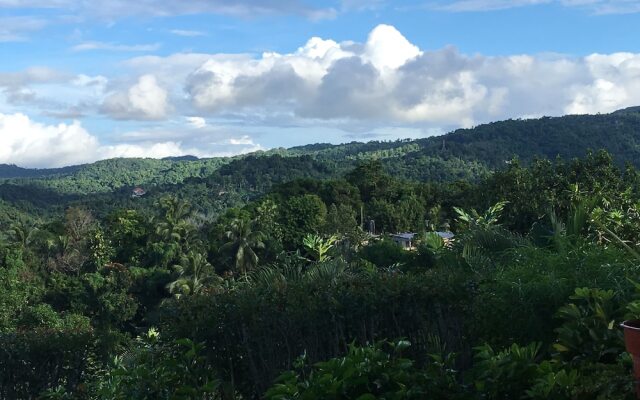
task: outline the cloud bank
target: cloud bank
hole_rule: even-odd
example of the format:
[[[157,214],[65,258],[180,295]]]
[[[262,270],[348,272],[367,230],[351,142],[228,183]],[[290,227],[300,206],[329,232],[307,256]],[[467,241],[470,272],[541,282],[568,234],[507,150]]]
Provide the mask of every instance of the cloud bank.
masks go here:
[[[226,150],[218,151],[208,148],[198,147],[187,138],[183,141],[163,140],[154,140],[158,133],[150,132],[132,132],[128,134],[138,139],[127,143],[105,144],[85,129],[78,120],[68,124],[48,125],[33,121],[26,115],[18,113],[16,114],[0,114],[0,163],[15,164],[26,167],[58,167],[78,164],[116,157],[140,157],[161,158],[170,156],[191,155],[202,157],[225,156],[261,150],[261,146],[253,142],[251,138],[245,136],[237,138],[231,137],[221,144],[226,145]]]
[[[314,37],[291,53],[235,54],[178,53],[163,57],[145,56],[132,58],[122,64],[118,76],[73,74],[40,67],[14,72],[0,73],[0,102],[5,101],[0,162],[14,162],[24,165],[61,165],[118,155],[145,155],[149,156],[230,154],[259,149],[263,132],[291,132],[308,138],[299,142],[313,142],[326,139],[318,135],[318,129],[338,131],[343,139],[370,138],[392,131],[394,139],[404,132],[422,132],[426,135],[501,119],[606,112],[640,104],[640,53],[595,54],[579,57],[557,54],[494,56],[464,54],[454,47],[433,50],[421,49],[391,25],[378,25],[363,43]],[[100,135],[103,145],[78,122],[68,122],[84,116],[106,119],[109,124],[147,124],[126,134]],[[43,125],[33,121],[36,114],[60,118],[66,122],[59,125]],[[73,143],[82,143],[85,150],[71,151]],[[46,148],[57,150],[43,153]]]
[[[178,53],[165,57],[147,56],[130,59],[124,65],[129,75],[113,77],[74,75],[40,67],[13,73],[0,73],[0,87],[8,101],[26,104],[49,111],[59,105],[53,98],[62,87],[75,94],[69,98],[77,100],[68,108],[100,113],[117,120],[165,121],[174,118],[203,114],[210,117],[259,120],[271,127],[313,123],[334,125],[339,122],[347,131],[350,125],[447,127],[466,126],[498,119],[577,113],[609,112],[624,107],[640,104],[640,54],[628,53],[599,54],[577,57],[556,54],[497,56],[467,55],[452,47],[428,51],[418,48],[392,26],[380,25],[371,31],[365,43],[341,42],[315,37],[292,53],[266,52],[257,57],[249,54],[212,54]]]
[[[380,25],[371,31],[365,43],[342,42],[313,38],[295,52],[287,54],[265,53],[257,58],[239,55],[212,57],[188,73],[193,66],[184,60],[190,55],[175,55],[146,65],[162,74],[153,64],[181,65],[186,82],[179,92],[186,92],[191,105],[200,112],[210,114],[283,115],[300,120],[368,122],[374,124],[410,124],[466,126],[497,119],[575,113],[610,112],[622,107],[640,104],[640,53],[595,54],[584,57],[573,57],[555,54],[499,56],[466,55],[451,47],[433,51],[422,51],[392,26]],[[141,58],[132,63],[142,63]]]

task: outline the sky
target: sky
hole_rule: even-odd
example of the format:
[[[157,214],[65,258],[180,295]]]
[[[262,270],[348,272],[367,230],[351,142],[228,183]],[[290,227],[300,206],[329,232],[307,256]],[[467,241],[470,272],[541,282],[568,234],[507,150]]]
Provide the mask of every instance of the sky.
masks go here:
[[[133,0],[0,0],[0,162],[40,168],[79,164],[112,157],[225,156],[312,143],[421,138],[497,120],[571,114],[605,113],[640,103],[640,0]]]

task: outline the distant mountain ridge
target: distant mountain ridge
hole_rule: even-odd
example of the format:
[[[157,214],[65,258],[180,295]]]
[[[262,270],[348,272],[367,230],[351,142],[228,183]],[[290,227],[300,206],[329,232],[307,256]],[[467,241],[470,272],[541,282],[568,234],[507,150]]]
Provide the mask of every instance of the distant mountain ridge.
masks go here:
[[[232,158],[220,158],[179,160],[165,159],[133,158],[116,158],[98,161],[94,163],[56,169],[27,169],[9,165],[0,165],[0,178],[6,184],[23,186],[28,185],[33,185],[47,188],[63,194],[81,194],[112,192],[124,187],[143,185],[160,185],[181,183],[184,179],[192,177],[205,177],[210,175],[222,165],[233,160]]]
[[[437,181],[472,178],[502,167],[506,161],[516,156],[526,163],[537,157],[570,159],[584,156],[587,150],[607,149],[618,163],[630,162],[640,167],[640,106],[617,111],[610,114],[580,115],[494,122],[467,129],[459,129],[441,136],[412,140],[353,142],[338,145],[319,143],[285,149],[281,148],[230,158],[199,159],[193,156],[171,157],[163,159],[114,159],[83,165],[52,169],[35,169],[21,168],[14,165],[0,165],[0,179],[47,180],[47,186],[57,186],[53,181],[80,183],[79,194],[97,190],[108,191],[129,185],[178,183],[190,178],[206,178],[223,165],[234,166],[242,170],[254,170],[240,165],[244,163],[255,163],[256,157],[293,157],[308,156],[325,165],[332,175],[338,175],[363,160],[379,159],[390,172],[409,179]],[[89,187],[82,189],[82,182],[93,181]]]
[[[640,106],[633,106],[635,107],[630,107],[623,109],[618,110],[613,113],[614,114],[633,114],[640,113]]]
[[[71,166],[58,168],[47,168],[43,169],[29,168],[24,168],[11,164],[0,164],[0,178],[8,178],[31,177],[38,177],[55,175],[60,174],[71,173],[81,168],[82,165]]]
[[[354,142],[337,145],[322,143],[285,149],[281,148],[228,158],[199,159],[191,156],[161,159],[123,158],[104,160],[89,164],[51,169],[30,169],[9,165],[0,165],[0,207],[13,213],[39,214],[43,217],[61,214],[68,205],[81,204],[105,214],[119,207],[149,207],[160,198],[169,194],[190,199],[206,217],[216,216],[228,208],[242,205],[269,192],[274,186],[301,179],[340,179],[362,162],[377,160],[387,172],[396,178],[424,182],[476,181],[507,165],[508,161],[517,156],[525,165],[537,157],[570,159],[585,156],[588,150],[606,149],[620,166],[628,162],[640,167],[640,109],[636,107],[602,115],[581,115],[525,120],[510,120],[481,125],[471,129],[460,129],[445,135],[414,140]],[[141,198],[132,199],[131,190],[139,186],[148,193]]]
[[[339,145],[316,144],[288,149],[289,153],[311,155],[318,158],[339,163],[340,158],[353,160],[380,159],[390,172],[409,179],[442,181],[459,178],[464,179],[503,167],[505,163],[515,157],[527,164],[535,158],[562,158],[567,160],[584,156],[590,150],[597,151],[603,149],[609,152],[619,165],[629,162],[640,168],[640,107],[632,107],[609,114],[585,115],[572,115],[521,120],[508,120],[479,125],[473,128],[456,130],[445,135],[414,140],[402,140],[391,142],[350,143]]]

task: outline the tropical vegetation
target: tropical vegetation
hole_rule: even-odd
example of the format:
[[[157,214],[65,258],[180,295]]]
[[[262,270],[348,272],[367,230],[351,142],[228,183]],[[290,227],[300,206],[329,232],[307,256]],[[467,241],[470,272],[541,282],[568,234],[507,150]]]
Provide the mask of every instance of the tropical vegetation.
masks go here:
[[[87,166],[7,179],[0,192],[0,398],[13,399],[519,399],[633,399],[632,357],[625,351],[620,322],[640,317],[640,172],[619,160],[620,152],[586,152],[582,158],[529,157],[483,163],[482,173],[444,171],[435,180],[422,161],[407,165],[406,161],[430,147],[419,141],[331,146],[318,145],[226,160],[161,160],[165,168],[190,171],[158,182],[153,166],[145,176],[105,185],[106,180],[126,175],[125,169],[107,178],[104,170],[73,189],[72,180]],[[476,129],[474,136],[463,130],[446,137],[444,149],[460,155],[474,143],[500,143],[496,132],[508,128],[516,138],[522,133],[515,127],[532,125],[550,137],[564,132],[556,119],[510,121]],[[633,112],[604,116],[578,117],[566,119],[584,134],[595,135],[597,126],[622,118],[618,129],[626,135],[637,117]],[[392,234],[415,233],[411,251],[398,246]],[[496,160],[519,146],[515,139],[493,154]],[[148,195],[131,197],[131,187],[148,184]],[[198,173],[185,164],[200,162]],[[130,165],[121,160],[103,165]]]

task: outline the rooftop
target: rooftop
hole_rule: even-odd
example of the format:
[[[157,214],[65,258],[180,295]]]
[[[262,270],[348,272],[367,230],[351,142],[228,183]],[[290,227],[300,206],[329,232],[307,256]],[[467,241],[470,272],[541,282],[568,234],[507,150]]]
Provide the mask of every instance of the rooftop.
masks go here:
[[[413,240],[416,235],[416,233],[404,232],[406,233],[399,233],[391,235],[394,238],[402,239],[407,240]]]

